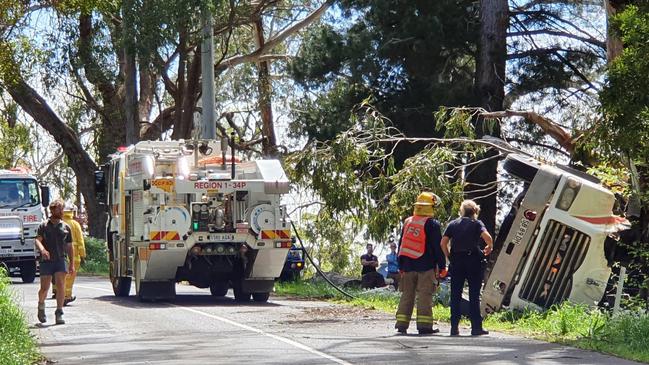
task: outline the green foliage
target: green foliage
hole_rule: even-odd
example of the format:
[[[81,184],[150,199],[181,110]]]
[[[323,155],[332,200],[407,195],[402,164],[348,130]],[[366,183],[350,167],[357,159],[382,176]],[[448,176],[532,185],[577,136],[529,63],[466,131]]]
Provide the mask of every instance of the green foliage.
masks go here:
[[[452,149],[448,147],[423,141],[419,143],[421,152],[405,160],[400,169],[395,168],[394,151],[401,144],[409,145],[395,129],[385,127],[384,120],[373,108],[366,107],[367,118],[357,121],[354,127],[327,143],[313,143],[302,151],[291,154],[286,160],[287,172],[294,184],[314,192],[327,206],[319,212],[317,219],[326,222],[344,222],[348,237],[355,237],[362,232],[366,238],[382,241],[411,213],[412,205],[420,191],[433,191],[442,198],[443,206],[437,213],[437,217],[443,220],[455,212],[455,207],[462,195],[462,187],[456,177],[461,168],[456,165],[472,153],[473,147]],[[326,234],[322,239],[327,240]]]
[[[22,365],[35,363],[41,359],[35,340],[30,333],[23,313],[14,302],[14,294],[11,288],[9,280],[4,269],[0,267],[0,345],[0,358],[3,365]]]
[[[33,143],[30,137],[30,129],[21,123],[17,123],[18,115],[18,108],[15,103],[5,104],[5,109],[0,109],[0,167],[6,168],[19,166],[28,164],[24,159],[27,154],[33,149]]]
[[[85,261],[81,268],[81,272],[106,275],[109,271],[109,267],[106,244],[104,240],[92,237],[85,237],[86,256]]]
[[[619,193],[628,198],[631,192],[628,181],[630,177],[629,174],[628,169],[618,163],[615,164],[611,162],[603,162],[598,165],[592,167],[587,170],[588,173],[597,177],[601,182],[605,186],[615,193]]]
[[[396,0],[349,0],[339,3],[345,23],[338,17],[334,17],[321,26],[311,29],[304,38],[299,55],[290,65],[291,75],[307,92],[302,100],[296,102],[293,108],[294,120],[289,128],[296,134],[305,134],[312,139],[324,141],[349,128],[349,114],[357,111],[350,107],[370,97],[374,106],[390,120],[390,124],[412,135],[432,135],[435,131],[431,112],[442,105],[459,105],[474,104],[473,87],[475,43],[477,39],[477,15],[471,1],[446,0],[423,2]],[[399,164],[413,151],[397,151]]]
[[[598,127],[593,144],[602,143],[601,148],[603,153],[614,153],[624,152],[629,154],[632,159],[643,161],[649,152],[649,94],[645,88],[649,81],[649,50],[646,46],[649,42],[649,7],[629,6],[614,18],[613,26],[619,30],[619,34],[625,47],[622,53],[609,65],[608,82],[601,95],[601,99],[605,117],[602,123]]]
[[[348,233],[354,224],[349,217],[333,214],[325,207],[316,214],[305,214],[302,216],[301,237],[308,246],[311,257],[318,262],[321,268],[325,271],[333,271],[338,273],[347,274],[358,273],[359,269],[357,266],[349,267],[349,259],[353,254],[353,239]]]
[[[635,237],[637,242],[625,242],[622,246],[632,260],[628,265],[632,274],[629,287],[640,291],[645,286],[649,265],[647,250],[649,239],[646,216],[649,205],[649,195],[646,190],[649,185],[649,165],[646,160],[649,153],[649,94],[646,86],[649,82],[649,8],[649,3],[642,1],[626,7],[612,19],[613,34],[619,36],[624,47],[622,53],[609,64],[608,82],[601,94],[601,99],[604,118],[585,142],[601,155],[605,155],[614,164],[630,167],[630,161],[634,163],[637,170],[629,180],[637,182],[639,186],[633,186],[643,208],[642,218],[635,228],[642,233]]]

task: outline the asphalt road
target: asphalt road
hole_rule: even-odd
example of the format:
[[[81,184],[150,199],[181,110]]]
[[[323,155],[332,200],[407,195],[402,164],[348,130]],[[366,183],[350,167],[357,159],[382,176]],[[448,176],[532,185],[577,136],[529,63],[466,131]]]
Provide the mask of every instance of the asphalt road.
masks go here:
[[[81,276],[75,286],[77,300],[65,308],[66,325],[54,325],[55,300],[46,300],[48,322],[42,325],[36,319],[38,280],[33,284],[22,284],[18,278],[13,279],[17,301],[26,313],[31,329],[40,342],[42,352],[52,363],[63,364],[224,364],[242,363],[263,364],[593,364],[636,364],[632,362],[592,352],[500,334],[477,338],[468,336],[468,328],[461,329],[465,336],[448,337],[449,328],[441,325],[441,334],[429,336],[395,335],[393,316],[376,311],[317,301],[307,301],[273,296],[266,304],[240,304],[233,301],[231,292],[224,298],[211,297],[209,291],[183,285],[177,285],[177,298],[174,302],[140,303],[135,297],[121,298],[114,297],[108,279]]]

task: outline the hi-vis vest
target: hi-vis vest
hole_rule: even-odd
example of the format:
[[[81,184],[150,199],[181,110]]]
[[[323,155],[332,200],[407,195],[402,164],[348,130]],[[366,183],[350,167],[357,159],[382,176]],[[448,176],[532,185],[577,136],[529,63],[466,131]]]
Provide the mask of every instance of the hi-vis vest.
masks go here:
[[[421,216],[413,216],[406,219],[401,245],[399,252],[399,256],[404,256],[415,259],[419,258],[424,254],[426,247],[426,236],[424,226],[429,217]]]

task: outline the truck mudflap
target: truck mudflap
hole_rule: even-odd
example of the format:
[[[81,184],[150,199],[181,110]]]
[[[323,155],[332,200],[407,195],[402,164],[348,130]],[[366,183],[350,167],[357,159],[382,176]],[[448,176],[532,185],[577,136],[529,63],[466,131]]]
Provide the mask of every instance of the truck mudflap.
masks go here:
[[[169,300],[174,299],[176,295],[175,286],[175,280],[168,280],[166,281],[140,281],[136,288],[136,294],[138,298],[142,301]]]
[[[541,167],[535,176],[519,209],[507,237],[484,287],[481,304],[481,311],[483,315],[495,312],[500,309],[507,297],[513,290],[516,284],[515,279],[520,272],[525,261],[525,257],[534,241],[531,239],[541,219],[547,203],[550,199],[560,178],[554,173]]]

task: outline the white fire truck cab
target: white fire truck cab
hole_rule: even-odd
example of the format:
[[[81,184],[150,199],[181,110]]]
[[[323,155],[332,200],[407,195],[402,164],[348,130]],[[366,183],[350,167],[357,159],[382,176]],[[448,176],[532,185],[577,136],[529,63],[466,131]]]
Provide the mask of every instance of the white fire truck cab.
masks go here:
[[[110,278],[116,296],[129,296],[131,280],[135,281],[136,295],[143,300],[169,299],[175,297],[175,283],[183,281],[200,288],[209,288],[213,296],[225,296],[231,286],[236,300],[266,302],[273,288],[274,280],[280,276],[292,239],[286,209],[280,202],[281,195],[289,192],[289,182],[279,160],[239,161],[234,155],[234,149],[227,155],[227,140],[175,141],[142,141],[111,156],[110,160],[96,175],[96,188],[108,209],[106,235],[110,265]]]
[[[8,269],[19,269],[22,282],[29,283],[34,281],[37,270],[36,263],[38,255],[36,251],[34,242],[39,224],[43,221],[45,214],[44,208],[49,204],[49,188],[45,186],[40,186],[36,178],[23,168],[14,168],[7,170],[0,170],[0,264]]]
[[[525,188],[515,201],[511,211],[502,226],[496,241],[503,244],[485,284],[482,297],[482,314],[495,312],[502,307],[543,309],[566,300],[593,306],[602,301],[611,273],[611,258],[607,259],[608,245],[616,243],[610,238],[626,227],[627,221],[612,212],[616,201],[613,193],[599,184],[594,177],[564,166],[545,164],[524,155],[507,155],[503,165],[505,171],[524,182]]]

